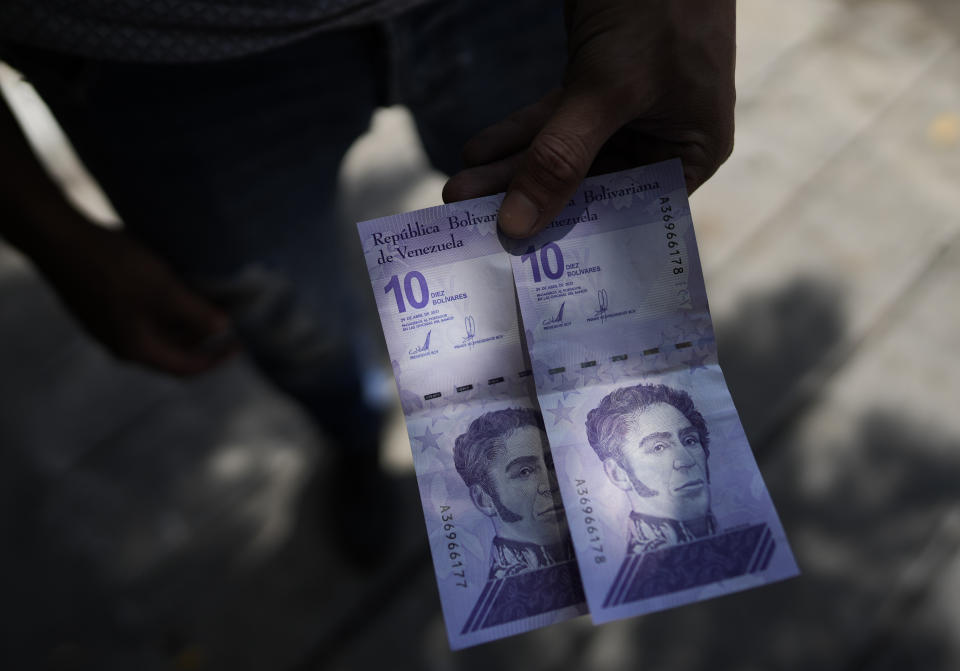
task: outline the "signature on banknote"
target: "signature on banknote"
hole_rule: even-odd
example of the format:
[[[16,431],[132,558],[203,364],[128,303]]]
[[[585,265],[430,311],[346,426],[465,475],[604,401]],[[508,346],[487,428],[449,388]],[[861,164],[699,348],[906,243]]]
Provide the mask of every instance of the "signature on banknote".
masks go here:
[[[418,347],[409,350],[408,354],[412,356],[421,353],[429,351],[430,347],[430,341],[432,330],[428,330],[424,343]]]
[[[464,318],[465,328],[465,335],[463,338],[463,342],[471,346],[476,335],[476,325],[474,317],[472,315],[468,315]]]
[[[543,320],[542,325],[547,326],[562,323],[564,319],[565,300],[561,305],[556,315],[552,318],[547,319]]]
[[[594,313],[594,317],[599,317],[602,323],[605,320],[608,309],[608,296],[605,289],[600,289],[598,292],[598,309]]]

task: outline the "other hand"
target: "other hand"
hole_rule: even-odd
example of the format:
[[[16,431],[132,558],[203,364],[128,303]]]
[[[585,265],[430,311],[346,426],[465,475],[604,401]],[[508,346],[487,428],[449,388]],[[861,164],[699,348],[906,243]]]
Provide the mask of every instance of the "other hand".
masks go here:
[[[167,264],[125,233],[88,225],[71,244],[71,248],[58,250],[46,255],[42,269],[67,307],[89,333],[119,358],[140,363],[161,371],[181,376],[193,375],[208,370],[236,352],[237,346],[233,337],[229,318],[224,312],[188,287]]]

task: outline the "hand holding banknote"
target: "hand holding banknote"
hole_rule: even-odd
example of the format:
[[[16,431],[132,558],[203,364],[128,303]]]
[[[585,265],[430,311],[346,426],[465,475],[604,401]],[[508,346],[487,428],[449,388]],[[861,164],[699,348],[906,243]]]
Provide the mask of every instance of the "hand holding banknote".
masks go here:
[[[589,610],[595,623],[661,610],[796,576],[796,565],[720,371],[681,163],[675,160],[586,179],[551,225],[533,239],[505,244],[497,229],[499,195],[363,222],[358,227],[406,420],[450,645],[460,648],[558,622]]]
[[[688,192],[692,192],[714,173],[732,151],[733,133],[735,34],[735,1],[673,0],[637,3],[633,0],[567,0],[566,5],[569,61],[562,88],[478,134],[464,147],[465,170],[452,177],[443,191],[447,202],[507,191],[500,214],[500,227],[508,236],[523,237],[537,233],[561,211],[587,174],[602,173],[674,157],[682,158]]]

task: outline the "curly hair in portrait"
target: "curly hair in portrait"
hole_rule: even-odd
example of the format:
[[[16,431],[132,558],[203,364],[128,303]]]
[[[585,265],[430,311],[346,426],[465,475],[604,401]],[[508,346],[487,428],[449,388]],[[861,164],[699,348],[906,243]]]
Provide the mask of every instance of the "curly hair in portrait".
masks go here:
[[[502,410],[485,413],[471,422],[466,432],[456,438],[454,449],[454,461],[456,469],[468,488],[475,484],[479,484],[493,500],[498,512],[505,521],[515,521],[516,515],[502,506],[499,495],[491,479],[490,472],[490,464],[504,449],[505,440],[515,431],[526,426],[531,426],[545,432],[545,427],[541,414],[533,409],[523,408],[509,408]]]
[[[610,458],[621,461],[623,444],[629,428],[630,416],[656,403],[665,403],[674,407],[685,416],[697,432],[705,455],[709,458],[709,433],[704,419],[687,392],[660,384],[654,385],[640,384],[635,386],[622,388],[612,392],[603,398],[598,406],[588,413],[586,423],[587,439],[601,461]]]

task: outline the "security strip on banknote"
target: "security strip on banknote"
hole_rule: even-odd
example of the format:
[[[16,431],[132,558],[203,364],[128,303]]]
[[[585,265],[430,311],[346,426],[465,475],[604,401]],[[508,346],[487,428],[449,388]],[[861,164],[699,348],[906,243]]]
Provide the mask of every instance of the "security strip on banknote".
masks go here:
[[[496,214],[501,199],[497,196],[359,223],[358,228],[405,416],[450,647],[457,649],[561,621],[586,612],[585,598],[533,383],[531,368],[521,337],[510,258],[498,240]]]
[[[681,164],[678,160],[587,179],[563,213],[537,237],[511,245],[514,278],[540,403],[592,618],[598,623],[693,602],[794,576],[799,573],[783,530],[755,462],[719,366]]]

